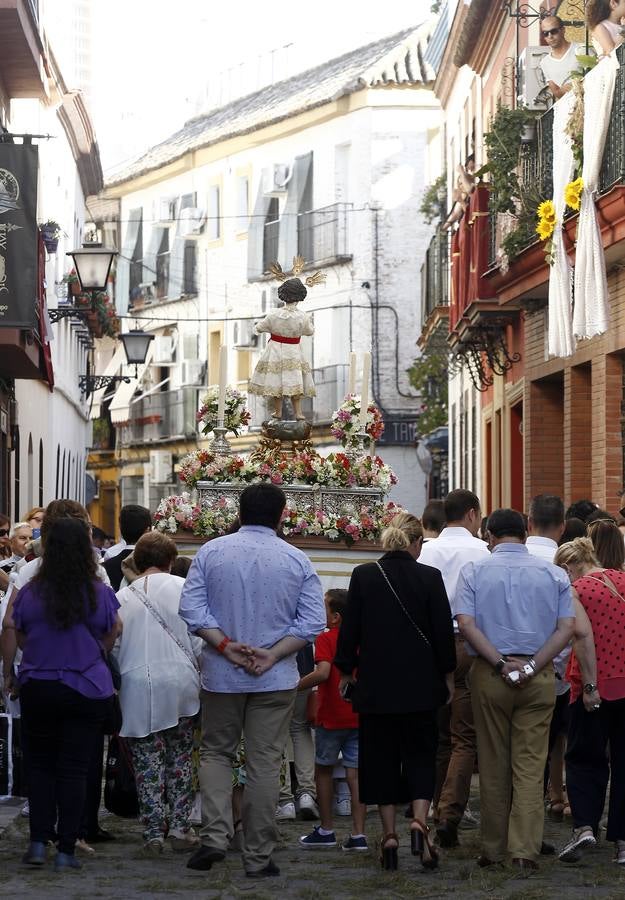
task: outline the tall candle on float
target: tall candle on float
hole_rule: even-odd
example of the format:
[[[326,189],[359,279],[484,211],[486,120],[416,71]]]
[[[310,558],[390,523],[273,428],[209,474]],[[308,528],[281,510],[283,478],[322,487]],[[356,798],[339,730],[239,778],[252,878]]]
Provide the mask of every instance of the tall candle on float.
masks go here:
[[[227,347],[221,344],[219,358],[219,388],[218,407],[217,418],[220,425],[223,425],[225,417],[225,407],[227,380]]]
[[[355,394],[356,390],[356,352],[350,352],[349,367],[349,371],[348,394]]]
[[[365,351],[363,359],[361,390],[360,423],[361,431],[365,431],[367,422],[367,414],[369,402],[369,384],[371,364],[371,354]]]

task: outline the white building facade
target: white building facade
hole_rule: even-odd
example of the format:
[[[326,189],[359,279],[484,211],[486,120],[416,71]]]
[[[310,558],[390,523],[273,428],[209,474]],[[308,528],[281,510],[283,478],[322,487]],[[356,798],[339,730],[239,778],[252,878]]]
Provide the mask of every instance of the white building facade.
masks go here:
[[[229,382],[244,391],[267,338],[254,335],[253,324],[276,303],[279,282],[265,274],[274,260],[288,271],[296,254],[305,257],[308,271],[323,270],[328,280],[311,290],[304,304],[314,317],[315,335],[302,341],[313,370],[318,394],[311,409],[315,441],[330,450],[329,422],[346,394],[349,352],[372,351],[371,391],[386,420],[386,432],[377,449],[401,479],[391,498],[419,513],[425,501],[425,478],[418,464],[413,440],[420,399],[410,387],[406,370],[415,358],[421,320],[419,266],[429,235],[418,211],[424,187],[427,148],[439,126],[438,104],[430,88],[434,73],[425,61],[426,28],[393,36],[190,121],[183,130],[110,179],[104,194],[120,200],[122,241],[116,295],[118,311],[157,336],[148,365],[138,380],[119,388],[108,407],[122,453],[122,502],[141,502],[153,509],[159,498],[174,491],[176,460],[199,442],[194,417],[202,385],[217,383],[219,345],[229,346]],[[248,398],[256,431],[266,416],[265,401]],[[96,396],[95,415],[106,408]]]

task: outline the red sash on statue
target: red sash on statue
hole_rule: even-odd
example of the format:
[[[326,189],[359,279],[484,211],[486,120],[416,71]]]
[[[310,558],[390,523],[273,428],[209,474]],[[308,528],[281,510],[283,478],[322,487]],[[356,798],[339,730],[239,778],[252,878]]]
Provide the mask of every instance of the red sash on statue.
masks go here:
[[[300,337],[288,337],[271,334],[270,336],[270,340],[281,343],[288,344],[299,344],[301,339]]]

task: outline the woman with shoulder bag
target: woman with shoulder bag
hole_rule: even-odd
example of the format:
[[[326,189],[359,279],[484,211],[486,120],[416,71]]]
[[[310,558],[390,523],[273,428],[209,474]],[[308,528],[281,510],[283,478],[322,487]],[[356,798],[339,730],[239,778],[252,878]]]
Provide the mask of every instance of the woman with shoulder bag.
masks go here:
[[[437,710],[452,698],[456,657],[451,611],[439,570],[417,563],[422,544],[422,527],[416,516],[400,512],[382,534],[381,541],[386,553],[378,562],[358,566],[353,570],[349,590],[349,603],[340,629],[335,664],[342,671],[341,688],[353,681],[353,707],[359,714],[359,790],[362,803],[378,805],[383,828],[380,859],[384,869],[397,869],[398,843],[395,827],[395,806],[410,801],[414,817],[410,833],[412,854],[420,856],[424,868],[436,868],[439,856],[430,842],[425,822],[434,791],[437,741]]]
[[[19,669],[20,699],[25,755],[29,775],[30,845],[23,862],[41,866],[45,861],[47,843],[54,837],[58,813],[58,851],[54,869],[81,868],[74,855],[84,803],[88,768],[114,693],[111,674],[104,657],[105,651],[111,648],[119,630],[118,603],[112,590],[98,579],[88,521],[77,516],[44,521],[43,557],[34,577],[18,592],[9,615],[9,626],[16,629],[17,643],[23,654]]]
[[[192,762],[194,718],[199,710],[200,681],[197,660],[203,641],[191,637],[178,613],[184,580],[169,573],[178,552],[174,540],[154,530],[141,536],[133,551],[134,564],[140,574],[133,583],[118,592],[124,634],[114,650],[119,663],[121,678],[122,737],[127,738],[132,755],[141,819],[144,826],[144,852],[149,855],[162,854],[165,836],[169,837],[173,849],[177,851],[195,850],[199,841],[190,828],[189,820],[194,800]]]

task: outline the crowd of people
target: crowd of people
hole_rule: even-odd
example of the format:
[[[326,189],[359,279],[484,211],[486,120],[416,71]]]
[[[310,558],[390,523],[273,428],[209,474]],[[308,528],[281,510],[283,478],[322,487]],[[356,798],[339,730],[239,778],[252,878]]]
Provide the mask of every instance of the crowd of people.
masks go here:
[[[286,495],[274,484],[253,484],[242,491],[238,523],[228,535],[204,543],[192,561],[179,556],[173,539],[153,529],[149,510],[133,505],[121,508],[121,542],[105,551],[95,544],[87,510],[72,500],[56,500],[14,523],[0,515],[3,691],[5,709],[21,719],[30,837],[22,862],[42,867],[53,852],[55,871],[80,868],[77,850],[88,856],[98,842],[114,839],[99,823],[106,735],[112,735],[130,759],[146,856],[160,856],[167,842],[175,852],[188,852],[187,867],[206,872],[238,848],[247,877],[264,878],[280,874],[274,858],[280,819],[320,820],[299,842],[302,851],[338,848],[335,812],[351,812],[351,828],[340,844],[344,852],[368,852],[367,807],[377,807],[383,834],[376,851],[383,870],[397,870],[402,852],[398,813],[408,818],[408,847],[426,870],[439,866],[440,850],[457,848],[475,773],[479,773],[481,849],[479,867],[510,865],[531,874],[545,853],[571,862],[605,835],[615,846],[615,862],[625,866],[625,521],[582,499],[567,509],[556,495],[533,497],[527,515],[501,508],[483,519],[479,497],[465,489],[428,504],[421,518],[399,512],[380,537],[384,552],[377,561],[355,566],[348,589],[323,586],[308,556],[279,535]],[[571,837],[559,851],[543,841],[544,814],[572,817]],[[194,802],[201,796],[200,827],[194,828]]]

